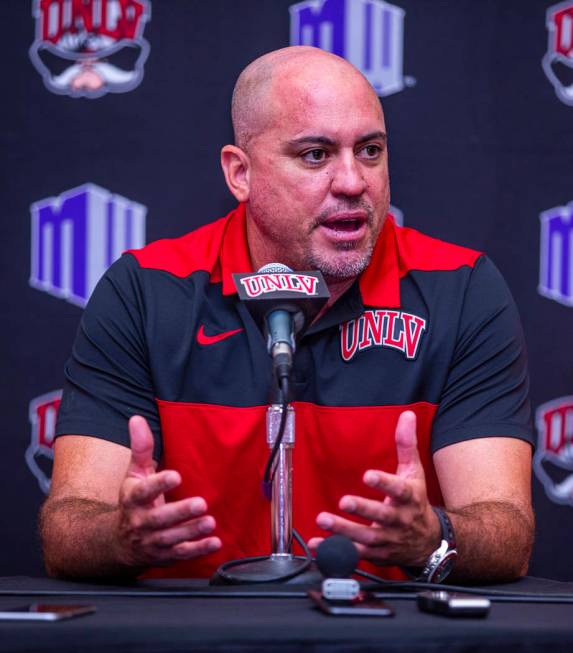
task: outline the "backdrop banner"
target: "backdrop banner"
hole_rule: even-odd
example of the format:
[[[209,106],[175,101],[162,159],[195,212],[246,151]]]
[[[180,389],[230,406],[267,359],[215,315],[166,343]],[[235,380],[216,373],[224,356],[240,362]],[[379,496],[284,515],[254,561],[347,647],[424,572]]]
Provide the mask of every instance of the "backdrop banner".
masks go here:
[[[305,0],[2,0],[0,139],[2,155],[1,319],[3,448],[0,465],[2,487],[0,575],[43,573],[36,516],[50,484],[54,426],[61,396],[63,369],[84,307],[99,277],[122,252],[160,238],[177,236],[226,214],[236,204],[226,188],[219,163],[220,147],[232,141],[229,100],[240,69],[262,53],[291,44],[311,44],[341,55],[361,69],[383,101],[389,133],[392,211],[397,220],[434,236],[486,252],[502,271],[520,308],[529,350],[532,400],[538,443],[534,459],[533,495],[537,519],[537,538],[530,574],[573,581],[573,566],[568,552],[573,548],[573,108],[573,1],[471,0]]]

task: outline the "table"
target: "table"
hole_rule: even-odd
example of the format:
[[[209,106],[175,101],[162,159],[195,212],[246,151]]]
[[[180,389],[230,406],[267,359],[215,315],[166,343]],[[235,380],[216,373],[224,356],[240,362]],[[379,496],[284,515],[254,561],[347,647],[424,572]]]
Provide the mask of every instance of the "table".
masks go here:
[[[230,651],[235,652],[258,651],[287,653],[305,650],[313,653],[406,652],[518,651],[569,652],[573,650],[573,604],[537,604],[493,603],[490,615],[485,619],[458,618],[454,619],[419,612],[411,596],[387,599],[397,612],[393,618],[359,617],[332,617],[319,612],[305,595],[305,588],[297,586],[264,586],[273,596],[257,595],[264,588],[209,588],[204,581],[190,580],[139,581],[123,585],[94,585],[42,578],[0,577],[0,609],[19,606],[33,601],[95,604],[97,612],[91,615],[54,623],[0,622],[0,651],[57,651],[62,653],[80,651],[137,653]],[[573,598],[573,584],[525,577],[516,583],[482,588],[485,594],[491,588],[531,593],[544,592],[554,597],[567,593]],[[231,595],[238,590],[241,596]]]

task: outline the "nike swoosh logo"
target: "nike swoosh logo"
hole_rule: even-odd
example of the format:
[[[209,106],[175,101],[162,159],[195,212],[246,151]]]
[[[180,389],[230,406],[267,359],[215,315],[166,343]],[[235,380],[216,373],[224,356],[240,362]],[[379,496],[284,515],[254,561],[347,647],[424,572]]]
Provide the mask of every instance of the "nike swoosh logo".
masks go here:
[[[204,325],[201,325],[197,333],[196,338],[198,343],[202,345],[211,345],[226,339],[234,335],[243,331],[245,329],[241,328],[221,333],[214,335],[206,335],[204,329]]]

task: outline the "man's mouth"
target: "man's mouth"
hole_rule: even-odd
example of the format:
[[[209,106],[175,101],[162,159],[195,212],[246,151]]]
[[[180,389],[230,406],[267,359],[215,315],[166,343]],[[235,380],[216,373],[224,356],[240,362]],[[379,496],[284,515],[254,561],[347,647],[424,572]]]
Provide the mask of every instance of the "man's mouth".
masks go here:
[[[349,212],[342,214],[340,213],[329,217],[320,221],[319,226],[322,232],[331,237],[336,238],[361,237],[365,231],[368,220],[368,216],[362,212]]]

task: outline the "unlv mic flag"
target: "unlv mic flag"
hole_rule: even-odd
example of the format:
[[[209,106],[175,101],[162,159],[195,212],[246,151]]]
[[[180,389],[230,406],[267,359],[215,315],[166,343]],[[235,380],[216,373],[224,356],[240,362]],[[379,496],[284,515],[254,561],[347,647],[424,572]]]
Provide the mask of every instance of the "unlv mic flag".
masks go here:
[[[150,0],[34,0],[33,13],[36,23],[36,37],[29,51],[32,62],[42,77],[47,88],[54,93],[78,97],[97,98],[109,92],[127,92],[139,85],[143,77],[143,67],[149,53],[149,44],[143,37],[144,25],[150,18]]]
[[[360,70],[369,81],[379,96],[385,96],[401,91],[405,84],[403,73],[403,36],[404,10],[381,0],[307,0],[291,6],[289,10],[291,15],[291,45],[308,45],[317,47],[345,58]]]

